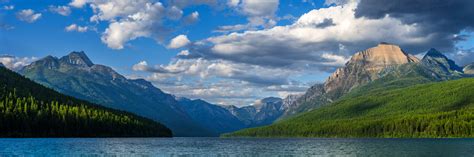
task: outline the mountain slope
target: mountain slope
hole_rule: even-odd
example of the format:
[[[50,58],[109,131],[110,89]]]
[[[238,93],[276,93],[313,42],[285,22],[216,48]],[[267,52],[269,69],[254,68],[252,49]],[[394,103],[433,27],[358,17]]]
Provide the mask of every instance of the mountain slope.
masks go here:
[[[438,81],[456,79],[462,77],[462,69],[451,60],[435,49],[430,49],[423,59],[421,60],[403,51],[399,46],[385,43],[381,43],[375,47],[354,54],[344,67],[338,69],[322,84],[317,84],[313,86],[293,104],[291,108],[286,111],[282,118],[286,118],[296,114],[315,109],[326,105],[337,100],[354,89],[372,82],[383,78],[387,80],[401,79],[409,77],[416,77],[423,80],[422,82]],[[399,85],[398,87],[407,87]],[[410,83],[406,85],[414,85]]]
[[[283,120],[273,125],[264,127],[247,129],[226,135],[227,136],[278,137],[474,137],[473,125],[474,113],[474,79],[470,78],[458,80],[418,85],[406,88],[386,90],[377,90],[361,94],[356,94],[344,97],[335,103],[297,116],[289,119]]]
[[[171,136],[171,131],[164,126],[151,120],[136,116],[125,112],[109,109],[64,95],[36,83],[4,67],[0,67],[0,136],[3,137],[132,137],[136,136],[141,137],[151,136],[149,137]]]
[[[206,128],[210,129],[219,134],[231,132],[242,129],[248,127],[238,119],[229,111],[223,107],[216,105],[211,104],[205,101],[199,99],[195,100],[191,100],[186,98],[177,98],[179,104],[183,106],[187,113],[193,120]]]
[[[446,79],[446,77],[451,77],[454,75],[460,75],[463,71],[463,69],[457,65],[456,64],[455,62],[449,59],[440,52],[435,49],[430,49],[427,53],[423,58],[421,62],[424,66],[432,71],[432,76],[437,78],[440,79]]]
[[[93,64],[83,52],[73,52],[68,55],[60,58],[49,56],[35,62],[19,71],[27,77],[46,86],[54,89],[62,93],[99,104],[112,108],[127,111],[155,120],[164,124],[170,128],[176,136],[215,136],[216,134],[197,124],[187,115],[185,110],[181,107],[172,95],[164,93],[149,82],[140,79],[136,80],[127,79],[110,68],[102,65]]]

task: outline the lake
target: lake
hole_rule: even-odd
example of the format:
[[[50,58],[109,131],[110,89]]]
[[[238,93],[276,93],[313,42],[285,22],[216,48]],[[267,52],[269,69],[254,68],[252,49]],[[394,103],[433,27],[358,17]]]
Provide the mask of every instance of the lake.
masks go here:
[[[177,137],[175,138],[27,138],[23,139],[19,138],[4,138],[0,139],[0,156],[327,156],[331,155],[336,156],[473,156],[474,152],[474,139],[316,139],[318,138],[308,139],[303,138],[295,139],[285,139],[281,138],[273,139],[243,138],[195,138]]]

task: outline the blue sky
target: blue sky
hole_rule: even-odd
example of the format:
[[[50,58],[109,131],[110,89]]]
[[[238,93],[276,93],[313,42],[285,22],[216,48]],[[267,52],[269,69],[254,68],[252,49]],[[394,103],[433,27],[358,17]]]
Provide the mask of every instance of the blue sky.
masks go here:
[[[144,78],[152,82],[158,87],[172,94],[194,98],[200,98],[217,104],[241,106],[251,104],[254,100],[269,96],[284,97],[289,94],[300,94],[315,83],[324,81],[329,74],[348,60],[353,53],[373,46],[383,41],[399,44],[410,53],[420,54],[432,47],[439,49],[461,64],[471,63],[473,58],[472,22],[460,23],[452,20],[434,27],[435,20],[430,21],[431,15],[443,19],[429,8],[408,12],[400,6],[393,6],[391,12],[377,12],[377,8],[371,13],[360,8],[365,7],[378,7],[364,4],[371,0],[356,1],[350,0],[301,0],[289,1],[267,0],[193,0],[189,1],[169,0],[46,0],[38,1],[18,0],[0,0],[0,54],[8,55],[10,64],[20,66],[48,55],[63,56],[72,51],[84,51],[94,63],[110,66],[129,78]],[[452,11],[450,5],[436,5],[445,7],[438,10],[441,15],[449,15]],[[396,15],[417,15],[425,15],[426,19],[414,19],[408,20]],[[460,8],[457,15],[472,14]],[[454,23],[458,25],[452,29],[440,29]],[[472,6],[470,1],[465,1],[467,6]]]

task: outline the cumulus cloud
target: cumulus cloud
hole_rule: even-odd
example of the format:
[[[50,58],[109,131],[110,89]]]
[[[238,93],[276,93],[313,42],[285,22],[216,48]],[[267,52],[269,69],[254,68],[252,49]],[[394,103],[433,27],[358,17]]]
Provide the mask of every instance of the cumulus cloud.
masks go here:
[[[76,24],[72,24],[70,25],[65,27],[65,30],[68,32],[75,32],[73,31],[80,32],[85,32],[89,30],[90,28],[87,26],[79,26]]]
[[[32,62],[36,61],[38,59],[35,57],[18,57],[7,55],[0,55],[0,63],[1,63],[6,67],[9,69],[16,71],[19,70],[25,66],[29,65]]]
[[[31,9],[24,9],[26,10],[22,10],[16,13],[16,16],[18,20],[23,21],[28,23],[32,23],[36,21],[41,18],[42,14],[40,13],[35,13],[35,11]]]
[[[88,0],[72,0],[69,4],[69,5],[77,8],[82,8],[85,4],[86,6],[86,4]]]
[[[186,35],[179,35],[177,36],[171,40],[168,46],[166,47],[173,49],[181,48],[186,46],[190,44],[191,43],[189,39],[188,39]]]
[[[168,0],[169,4],[172,6],[176,6],[180,8],[183,8],[194,5],[205,5],[214,6],[218,5],[218,0]]]
[[[232,79],[258,85],[276,85],[287,84],[289,81],[288,76],[295,73],[293,71],[286,69],[270,68],[266,68],[259,66],[235,63],[223,60],[207,60],[199,58],[201,59],[181,60],[177,60],[167,65],[162,65],[151,67],[145,62],[143,61],[133,66],[133,70],[140,71],[144,71],[156,73],[156,75],[161,75],[160,78],[173,77],[181,77],[186,76],[197,77],[201,79],[218,78]],[[168,75],[173,74],[175,75]]]
[[[126,42],[141,37],[147,37],[155,39],[157,41],[161,41],[163,37],[162,34],[167,30],[162,25],[163,16],[166,12],[166,8],[159,2],[152,2],[148,0],[114,0],[110,1],[98,1],[90,4],[96,14],[91,17],[91,21],[109,21],[110,23],[108,27],[102,35],[101,40],[109,47],[115,49],[123,49]]]
[[[170,7],[169,9],[167,9],[166,13],[168,18],[173,20],[177,20],[181,19],[181,18],[183,15],[183,11],[177,7],[175,6]]]
[[[388,17],[377,19],[356,18],[354,10],[358,4],[354,2],[339,6],[332,6],[327,8],[315,9],[301,16],[295,23],[285,26],[278,26],[268,29],[243,32],[211,37],[192,45],[190,49],[190,55],[182,58],[193,56],[211,60],[218,59],[222,59],[240,63],[270,67],[298,69],[309,67],[325,71],[331,71],[340,66],[354,53],[371,47],[382,41],[400,44],[403,47],[430,47],[433,40],[438,40],[432,36],[422,33],[423,29],[417,25],[409,24],[405,24],[396,18]],[[417,53],[418,51],[413,52],[409,49],[413,53]]]
[[[184,23],[188,25],[191,24],[196,23],[199,19],[199,12],[196,11],[192,13],[184,18]]]
[[[71,14],[71,10],[70,7],[66,6],[49,6],[49,11],[59,14],[63,16],[69,16]]]
[[[181,71],[173,71],[161,66],[154,66],[154,67],[147,65],[149,64],[145,61],[142,61],[138,63],[134,65],[133,64],[132,70],[137,71],[143,71],[155,73],[171,73],[171,74],[175,73],[179,73]]]
[[[244,15],[247,16],[248,21],[250,22],[247,24],[253,27],[262,26],[266,28],[274,26],[276,23],[275,19],[276,19],[275,13],[278,10],[279,0],[263,0],[265,1],[259,0],[231,0],[227,2],[227,5]]]

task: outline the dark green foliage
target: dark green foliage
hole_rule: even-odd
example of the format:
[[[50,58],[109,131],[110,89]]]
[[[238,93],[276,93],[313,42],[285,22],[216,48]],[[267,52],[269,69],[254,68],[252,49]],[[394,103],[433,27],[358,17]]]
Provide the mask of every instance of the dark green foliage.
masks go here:
[[[3,67],[0,67],[0,137],[168,137],[172,135],[170,130],[164,126],[151,120],[147,119],[124,112],[110,109],[93,104],[67,96],[61,94],[55,91],[40,85],[13,72]]]
[[[281,121],[269,126],[243,130],[223,136],[279,137],[474,137],[474,79],[470,78],[436,83],[431,83],[402,88],[390,88],[387,90],[381,90],[384,88],[372,88],[373,90],[363,93],[361,89],[354,91],[357,93],[350,93],[333,104],[287,119]],[[403,81],[397,81],[391,83],[400,84],[410,83]],[[405,81],[424,81],[416,79],[409,79]]]

